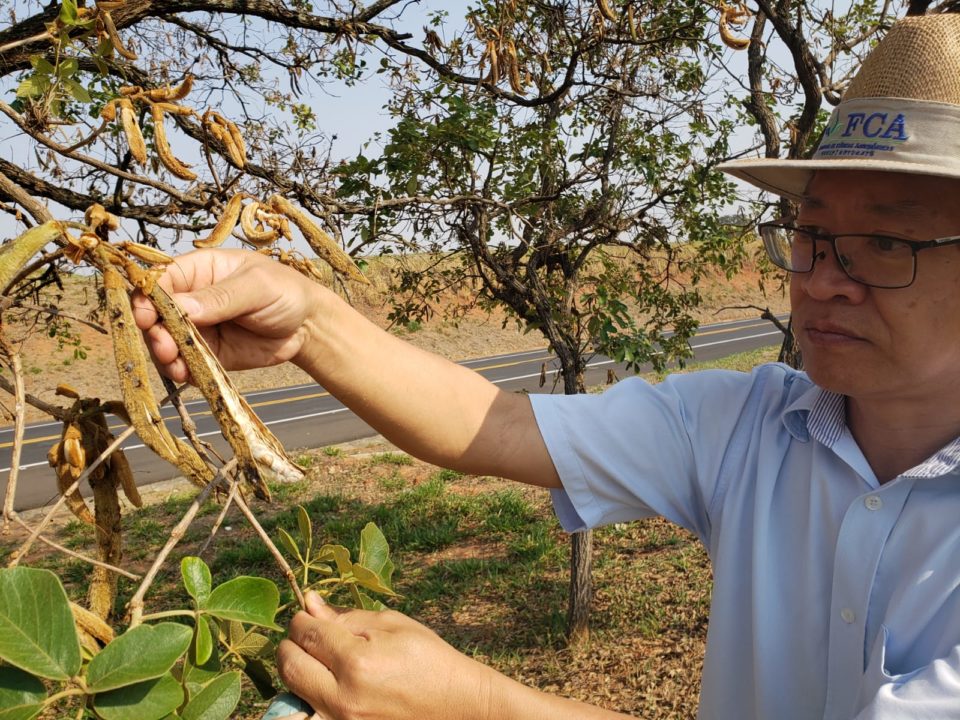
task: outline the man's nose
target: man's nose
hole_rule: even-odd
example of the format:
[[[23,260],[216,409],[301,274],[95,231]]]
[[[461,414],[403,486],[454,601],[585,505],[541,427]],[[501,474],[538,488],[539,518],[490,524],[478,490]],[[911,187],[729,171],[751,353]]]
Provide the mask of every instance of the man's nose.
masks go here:
[[[853,300],[861,299],[865,292],[865,286],[849,277],[843,268],[833,243],[817,239],[814,249],[814,259],[811,271],[801,276],[804,290],[810,296],[821,300],[825,300],[840,296]]]

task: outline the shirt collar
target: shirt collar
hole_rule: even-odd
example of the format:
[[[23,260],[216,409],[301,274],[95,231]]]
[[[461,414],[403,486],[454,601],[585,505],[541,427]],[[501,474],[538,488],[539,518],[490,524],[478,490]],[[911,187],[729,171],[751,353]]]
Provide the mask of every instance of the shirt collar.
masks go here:
[[[782,414],[782,421],[787,429],[798,441],[807,442],[812,438],[830,449],[841,438],[846,429],[845,396],[825,390],[811,383],[788,405]],[[902,477],[913,477],[917,478],[936,477],[960,471],[960,438],[959,436],[923,462],[901,474]]]

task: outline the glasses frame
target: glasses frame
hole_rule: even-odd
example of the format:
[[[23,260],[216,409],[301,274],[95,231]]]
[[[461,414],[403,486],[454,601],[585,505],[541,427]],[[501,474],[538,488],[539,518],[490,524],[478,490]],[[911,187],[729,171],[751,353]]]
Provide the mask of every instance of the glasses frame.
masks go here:
[[[757,228],[768,256],[773,264],[788,272],[802,274],[812,272],[818,259],[822,259],[823,255],[817,252],[816,243],[820,241],[829,243],[841,269],[848,278],[864,286],[882,289],[901,289],[909,286],[916,280],[917,260],[917,252],[927,249],[960,244],[960,235],[949,236],[925,241],[909,240],[895,236],[873,233],[847,233],[835,234],[814,230],[797,225],[795,216],[785,216],[774,221],[757,224]],[[907,246],[911,249],[912,269],[910,280],[904,284],[890,285],[880,285],[867,282],[852,276],[844,263],[840,259],[836,244],[837,240],[845,237],[875,238],[891,240]],[[801,231],[813,240],[810,267],[806,270],[794,270],[779,263],[775,258],[775,254],[771,249],[765,230]]]

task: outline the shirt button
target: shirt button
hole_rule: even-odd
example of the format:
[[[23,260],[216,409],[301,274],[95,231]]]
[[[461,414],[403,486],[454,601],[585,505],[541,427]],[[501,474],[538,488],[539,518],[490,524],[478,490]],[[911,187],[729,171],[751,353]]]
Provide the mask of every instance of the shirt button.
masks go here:
[[[881,509],[883,505],[883,501],[880,497],[875,495],[872,495],[865,498],[864,503],[866,508],[871,511],[876,511]]]
[[[852,624],[855,620],[856,616],[853,610],[849,608],[843,608],[840,613],[841,618],[844,622],[848,624]]]

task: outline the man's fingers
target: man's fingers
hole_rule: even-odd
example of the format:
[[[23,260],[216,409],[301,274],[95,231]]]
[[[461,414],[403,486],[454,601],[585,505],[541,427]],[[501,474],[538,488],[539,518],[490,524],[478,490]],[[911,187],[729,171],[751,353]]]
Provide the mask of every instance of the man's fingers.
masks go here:
[[[277,649],[276,659],[278,672],[285,686],[293,693],[303,699],[313,707],[317,717],[323,717],[328,708],[326,699],[337,697],[338,691],[336,678],[327,666],[290,639],[283,639]]]
[[[305,612],[297,612],[290,624],[288,638],[336,674],[339,670],[343,660],[348,659],[359,649],[358,645],[366,641],[340,622],[340,614],[329,608],[319,619]]]

